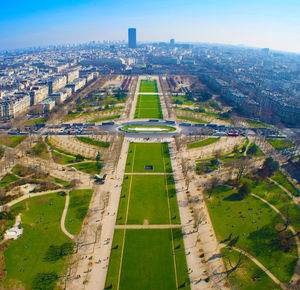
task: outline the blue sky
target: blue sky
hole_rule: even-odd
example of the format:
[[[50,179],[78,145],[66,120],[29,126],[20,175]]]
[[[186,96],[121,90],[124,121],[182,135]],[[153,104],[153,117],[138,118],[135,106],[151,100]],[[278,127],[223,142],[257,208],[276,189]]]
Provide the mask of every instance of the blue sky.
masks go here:
[[[269,47],[276,50],[291,51],[300,53],[300,0],[177,0],[153,0],[149,1],[135,0],[84,0],[45,0],[9,1],[1,2],[0,29],[0,49],[8,49],[51,44],[72,43],[77,43],[95,40],[127,40],[127,27],[136,27],[138,41],[167,41],[171,38],[184,42],[203,42],[233,44],[240,44],[258,47]]]

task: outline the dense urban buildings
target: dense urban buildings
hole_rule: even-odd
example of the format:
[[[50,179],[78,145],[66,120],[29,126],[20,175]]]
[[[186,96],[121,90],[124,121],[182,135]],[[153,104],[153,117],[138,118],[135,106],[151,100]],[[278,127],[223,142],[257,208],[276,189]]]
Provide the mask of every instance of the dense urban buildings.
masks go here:
[[[224,101],[238,109],[240,113],[274,124],[283,124],[287,126],[298,127],[300,122],[299,79],[299,68],[300,64],[299,55],[274,51],[267,49],[260,49],[202,44],[175,43],[173,38],[170,42],[150,43],[143,43],[136,49],[136,28],[128,28],[128,50],[124,42],[94,42],[70,46],[52,47],[45,49],[33,49],[21,51],[1,52],[0,57],[1,62],[0,71],[1,109],[1,119],[7,119],[26,109],[27,105],[22,106],[19,110],[10,110],[10,106],[17,106],[13,96],[17,93],[22,93],[30,95],[30,106],[36,105],[48,97],[52,98],[56,94],[62,92],[67,96],[66,89],[73,93],[100,74],[119,73],[129,75],[144,74],[173,75],[182,74],[196,77],[212,91],[221,95]],[[196,96],[201,92],[194,88],[191,92]],[[18,95],[18,103],[22,101],[22,97]]]

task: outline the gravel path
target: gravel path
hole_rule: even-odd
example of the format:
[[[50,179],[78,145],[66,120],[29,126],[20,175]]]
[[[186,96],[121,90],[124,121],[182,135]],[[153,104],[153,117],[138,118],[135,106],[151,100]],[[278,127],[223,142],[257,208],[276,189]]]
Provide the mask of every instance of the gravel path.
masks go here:
[[[61,228],[64,233],[71,239],[73,240],[74,239],[74,235],[73,235],[67,231],[67,229],[65,227],[65,220],[67,213],[69,205],[69,201],[70,197],[69,194],[69,190],[66,195],[66,199],[64,208],[63,213],[61,219]]]

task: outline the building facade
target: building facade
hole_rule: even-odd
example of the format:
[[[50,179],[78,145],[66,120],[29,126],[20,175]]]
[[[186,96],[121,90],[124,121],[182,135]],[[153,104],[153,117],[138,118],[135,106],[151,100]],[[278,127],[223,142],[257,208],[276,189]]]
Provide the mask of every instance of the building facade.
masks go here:
[[[136,48],[136,28],[129,28],[128,31],[128,47],[133,49]]]

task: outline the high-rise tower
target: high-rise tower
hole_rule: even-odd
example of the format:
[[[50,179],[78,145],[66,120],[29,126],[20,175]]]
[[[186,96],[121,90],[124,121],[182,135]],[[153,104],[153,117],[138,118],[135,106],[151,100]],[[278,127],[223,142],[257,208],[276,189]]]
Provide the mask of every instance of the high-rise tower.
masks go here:
[[[128,31],[128,47],[131,48],[136,48],[136,28],[129,28]]]

